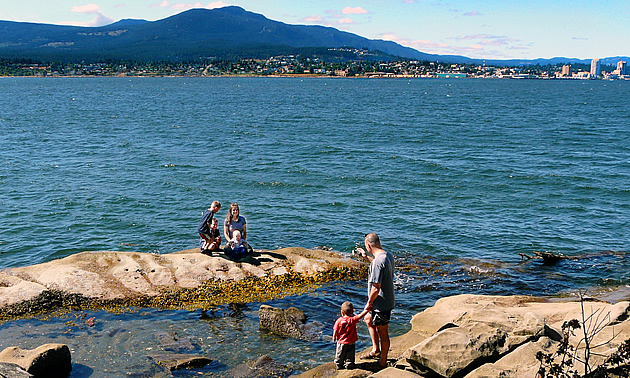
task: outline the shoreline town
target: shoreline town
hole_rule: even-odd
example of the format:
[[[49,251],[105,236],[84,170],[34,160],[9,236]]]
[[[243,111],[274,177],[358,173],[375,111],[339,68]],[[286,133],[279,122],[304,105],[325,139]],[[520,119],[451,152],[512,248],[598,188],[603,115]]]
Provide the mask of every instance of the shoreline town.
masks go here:
[[[620,59],[615,66],[602,65],[600,59],[593,59],[590,64],[570,64],[507,66],[496,66],[481,64],[457,64],[410,60],[384,62],[380,61],[355,61],[331,63],[317,58],[305,58],[291,55],[266,59],[246,59],[237,61],[219,60],[215,61],[179,63],[167,62],[144,63],[119,61],[106,63],[43,63],[30,60],[0,60],[0,76],[55,77],[116,77],[120,76],[159,77],[207,77],[238,76],[269,77],[344,77],[367,78],[475,78],[500,79],[588,80],[630,80],[630,70],[626,61]]]

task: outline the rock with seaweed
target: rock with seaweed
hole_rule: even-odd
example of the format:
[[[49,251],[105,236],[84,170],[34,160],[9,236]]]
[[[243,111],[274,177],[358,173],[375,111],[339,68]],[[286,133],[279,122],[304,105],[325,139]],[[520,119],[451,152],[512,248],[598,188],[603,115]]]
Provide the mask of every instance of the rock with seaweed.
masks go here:
[[[285,248],[274,251],[258,251],[244,259],[233,260],[221,255],[212,257],[202,254],[196,249],[167,254],[159,254],[128,252],[85,252],[41,264],[0,270],[0,321],[23,317],[43,315],[55,315],[59,312],[105,309],[111,311],[122,311],[130,307],[148,307],[170,309],[205,309],[224,304],[260,302],[302,292],[320,284],[334,280],[363,279],[366,275],[367,269],[365,264],[329,251],[298,248]]]
[[[305,325],[307,318],[303,311],[293,307],[290,307],[286,309],[277,308],[266,305],[261,305],[259,312],[259,316],[260,328],[280,336],[298,338],[304,338],[305,334]]]

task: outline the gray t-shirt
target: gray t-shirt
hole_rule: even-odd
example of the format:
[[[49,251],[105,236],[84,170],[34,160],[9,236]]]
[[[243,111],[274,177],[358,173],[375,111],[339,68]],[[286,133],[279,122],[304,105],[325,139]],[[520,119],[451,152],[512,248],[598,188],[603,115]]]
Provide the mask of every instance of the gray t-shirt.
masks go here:
[[[378,311],[391,311],[395,306],[394,281],[394,260],[391,253],[386,252],[375,255],[376,256],[370,265],[368,275],[368,297],[372,287],[372,283],[376,283],[381,285],[380,291],[377,297],[373,303],[373,308]]]

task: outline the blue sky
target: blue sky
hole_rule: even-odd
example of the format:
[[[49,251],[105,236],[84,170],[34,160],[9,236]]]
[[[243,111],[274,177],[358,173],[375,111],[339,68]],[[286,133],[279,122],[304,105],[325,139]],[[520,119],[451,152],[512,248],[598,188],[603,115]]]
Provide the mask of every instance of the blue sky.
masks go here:
[[[291,24],[313,24],[329,26],[373,39],[391,40],[427,53],[463,55],[474,58],[497,59],[526,59],[564,57],[585,59],[630,55],[630,0],[624,0],[519,0],[482,0],[460,1],[422,0],[232,0],[206,1],[184,0],[30,0],[23,2],[11,0],[0,0],[0,20],[91,26],[99,26],[127,18],[143,19],[151,21],[162,19],[191,8],[215,8],[230,5],[237,5],[275,20]]]

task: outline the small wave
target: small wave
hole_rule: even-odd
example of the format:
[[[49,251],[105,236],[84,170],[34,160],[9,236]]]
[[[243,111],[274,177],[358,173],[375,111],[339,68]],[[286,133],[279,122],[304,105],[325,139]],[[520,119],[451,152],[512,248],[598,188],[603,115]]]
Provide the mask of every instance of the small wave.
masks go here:
[[[258,185],[262,186],[281,187],[291,187],[296,186],[293,184],[276,181],[272,181],[274,182],[258,182]]]
[[[467,270],[469,273],[479,275],[488,275],[493,273],[495,271],[494,270],[486,268],[482,268],[478,266],[472,266],[467,269]]]
[[[176,168],[174,167],[181,168],[196,168],[195,166],[186,164],[182,164],[182,165],[172,163],[169,163],[165,164],[159,166],[162,168]]]

